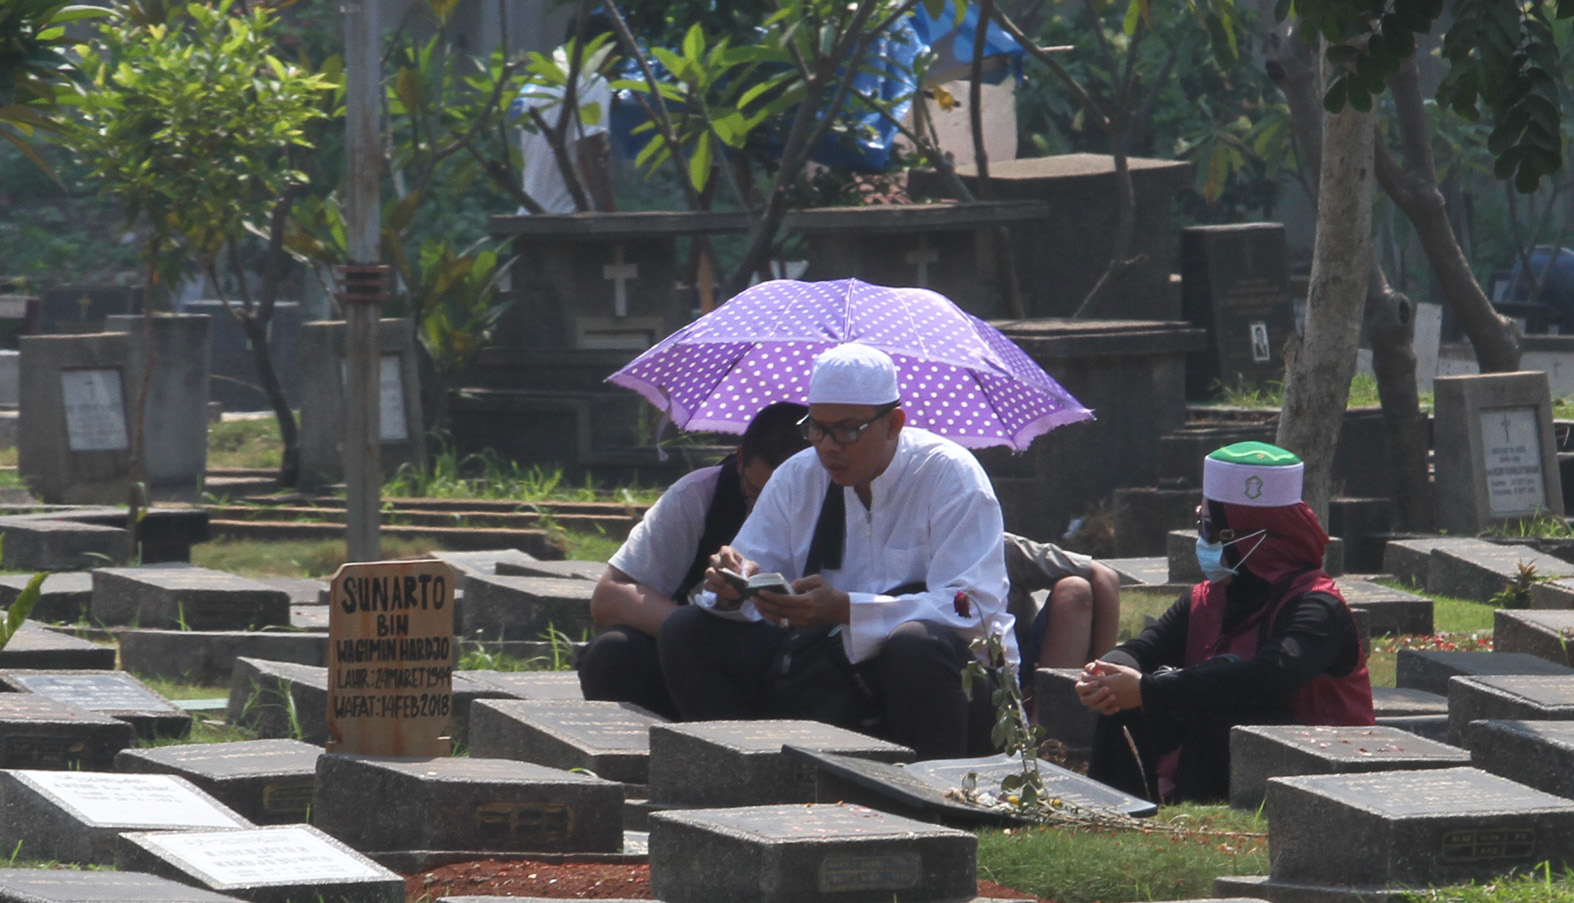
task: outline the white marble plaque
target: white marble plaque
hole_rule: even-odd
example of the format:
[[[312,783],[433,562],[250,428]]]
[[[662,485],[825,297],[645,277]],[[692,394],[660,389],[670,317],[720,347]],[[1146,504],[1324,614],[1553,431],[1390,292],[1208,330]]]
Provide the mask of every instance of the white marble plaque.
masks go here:
[[[384,442],[397,442],[408,441],[410,437],[405,412],[401,359],[399,354],[383,354],[380,360],[380,380],[379,441]]]
[[[87,820],[103,825],[233,828],[246,826],[244,822],[169,775],[112,774],[62,771],[23,771],[16,773],[35,786],[57,797]]]
[[[123,450],[129,448],[120,371],[116,369],[69,369],[61,371],[62,391],[65,408],[69,450],[75,452]]]
[[[149,838],[151,844],[182,861],[218,886],[241,886],[255,884],[299,884],[322,881],[380,880],[390,876],[379,868],[335,847],[305,827],[213,833],[167,834]]]
[[[1480,416],[1483,456],[1483,475],[1487,485],[1489,509],[1491,517],[1511,517],[1531,515],[1547,507],[1543,476],[1543,467],[1536,406],[1482,410]]]

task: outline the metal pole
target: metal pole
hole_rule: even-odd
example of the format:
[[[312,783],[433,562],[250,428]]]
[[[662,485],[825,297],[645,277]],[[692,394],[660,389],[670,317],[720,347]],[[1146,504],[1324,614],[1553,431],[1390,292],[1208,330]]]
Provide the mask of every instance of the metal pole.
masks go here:
[[[379,526],[380,489],[379,424],[379,351],[378,328],[381,303],[385,295],[386,268],[379,268],[380,192],[381,161],[379,144],[380,78],[380,42],[376,0],[347,0],[344,7],[346,98],[346,236],[350,266],[343,268],[343,307],[347,330],[343,459],[347,498],[347,546],[349,562],[380,559]],[[368,271],[382,271],[382,279]]]

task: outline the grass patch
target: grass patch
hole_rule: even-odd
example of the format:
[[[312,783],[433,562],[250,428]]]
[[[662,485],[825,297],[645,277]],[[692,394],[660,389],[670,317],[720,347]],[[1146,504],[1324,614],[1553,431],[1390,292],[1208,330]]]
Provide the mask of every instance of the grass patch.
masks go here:
[[[210,720],[199,716],[194,718],[191,731],[187,737],[137,738],[136,748],[154,748],[167,746],[208,743],[225,743],[258,739],[255,731],[225,723],[220,720]]]
[[[347,549],[345,540],[291,540],[269,541],[227,539],[222,538],[192,546],[192,564],[248,577],[281,576],[328,578],[347,560]],[[381,557],[385,560],[428,557],[434,549],[433,543],[423,540],[411,540],[385,536],[380,539]]]
[[[1238,384],[1230,388],[1216,383],[1214,387],[1214,397],[1207,405],[1269,410],[1281,408],[1283,403],[1284,385],[1282,381],[1269,381],[1259,385]],[[1381,405],[1374,374],[1358,372],[1352,376],[1346,408],[1375,407]],[[1419,397],[1420,407],[1423,411],[1430,412],[1434,404],[1433,393],[1421,393]]]
[[[1543,863],[1528,873],[1503,877],[1489,882],[1421,890],[1397,898],[1417,903],[1574,903],[1574,871],[1566,869],[1560,874],[1554,874],[1547,864]]]
[[[461,456],[447,437],[434,436],[430,438],[427,468],[423,471],[406,464],[382,487],[383,494],[388,497],[512,500],[524,502],[560,501],[575,502],[613,501],[625,504],[649,504],[659,497],[664,488],[640,487],[601,487],[588,474],[580,486],[565,482],[562,470],[545,468],[539,465],[524,467],[493,449]]]
[[[276,418],[270,417],[260,419],[228,420],[208,425],[208,467],[215,468],[276,469],[281,465],[283,445]]]
[[[566,559],[582,561],[606,561],[622,546],[622,541],[600,533],[588,533],[566,530],[555,532],[555,538],[564,547]]]
[[[1212,896],[1213,880],[1222,875],[1267,874],[1266,820],[1257,814],[1236,811],[1226,806],[1187,805],[1164,807],[1153,820],[1190,829],[1182,833],[1125,831],[1054,826],[979,833],[978,875],[1014,889],[1064,903],[1091,903],[1103,900],[1187,899]]]

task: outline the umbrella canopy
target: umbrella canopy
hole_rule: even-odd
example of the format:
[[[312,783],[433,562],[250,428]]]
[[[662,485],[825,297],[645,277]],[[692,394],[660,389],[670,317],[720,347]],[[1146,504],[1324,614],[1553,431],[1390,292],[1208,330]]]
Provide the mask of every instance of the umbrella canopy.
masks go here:
[[[890,353],[898,369],[898,383],[909,424],[935,432],[973,449],[1005,444],[1020,452],[1036,437],[1060,425],[1094,416],[1002,333],[928,289],[878,286],[851,279],[823,282],[780,280],[755,285],[651,348],[607,379],[642,394],[685,430],[741,433],[756,413],[777,400],[806,403],[812,361],[824,350],[849,341],[866,344]]]

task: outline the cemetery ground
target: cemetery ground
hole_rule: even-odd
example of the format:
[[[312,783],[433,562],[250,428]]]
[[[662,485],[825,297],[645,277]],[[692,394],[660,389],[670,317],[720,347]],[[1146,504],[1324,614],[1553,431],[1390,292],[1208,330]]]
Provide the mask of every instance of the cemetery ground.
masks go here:
[[[980,894],[1080,903],[1213,897],[1214,877],[1267,873],[1267,824],[1261,813],[1218,806],[1164,806],[1146,831],[1064,826],[977,830]],[[513,856],[445,865],[406,876],[409,903],[431,903],[446,895],[511,895],[571,898],[648,898],[649,866],[618,862],[590,862]],[[327,540],[257,541],[218,540],[193,547],[193,564],[238,575],[327,578],[344,559],[343,542]],[[1375,685],[1394,686],[1397,649],[1490,649],[1493,605],[1434,596],[1434,634],[1383,638],[1373,641],[1371,668]],[[1414,898],[1469,903],[1536,901],[1574,903],[1574,877],[1543,871],[1475,886],[1431,889]],[[212,461],[215,468],[267,468],[277,460],[268,420],[236,426],[228,422],[213,430]],[[184,740],[136,740],[137,749],[179,742],[223,743],[254,738],[252,732],[226,724],[222,715],[198,709],[192,734]],[[1175,599],[1169,592],[1129,587],[1122,595],[1122,639],[1139,630],[1145,617],[1157,615]],[[553,535],[576,560],[603,561],[619,544],[607,536],[554,525]],[[567,657],[555,653],[527,659],[476,650],[461,661],[461,668],[501,671],[551,668]],[[216,700],[228,694],[226,685],[182,683],[149,676],[144,680],[156,692],[175,701]],[[430,542],[384,539],[386,558],[418,557],[435,548]],[[10,867],[60,868],[59,864],[28,859],[26,849],[8,850]],[[587,487],[551,487],[561,497],[583,496]],[[535,491],[556,482],[548,475],[536,475]],[[455,479],[441,491],[458,494],[467,490]],[[106,637],[86,622],[83,635]],[[519,497],[524,480],[507,490]]]

